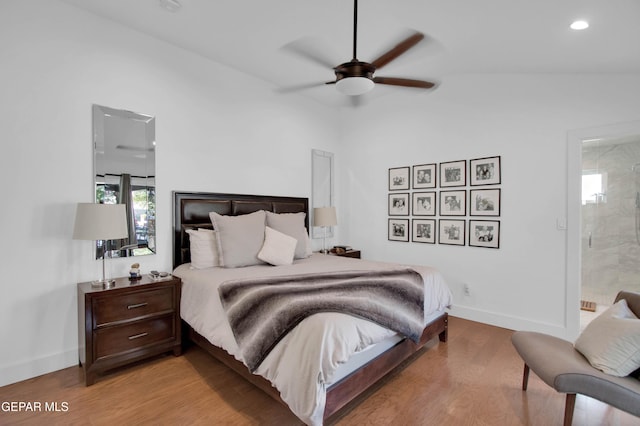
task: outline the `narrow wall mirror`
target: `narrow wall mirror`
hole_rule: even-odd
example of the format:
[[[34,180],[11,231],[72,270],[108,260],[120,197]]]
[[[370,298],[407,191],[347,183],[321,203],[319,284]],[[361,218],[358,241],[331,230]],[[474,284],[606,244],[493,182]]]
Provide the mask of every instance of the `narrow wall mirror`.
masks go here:
[[[93,104],[93,133],[94,153],[95,203],[113,204],[117,203],[126,204],[128,220],[129,238],[109,242],[105,248],[102,241],[97,242],[96,251],[96,258],[101,258],[106,251],[113,257],[122,257],[152,254],[156,252],[155,223],[156,218],[155,199],[155,117],[148,115]]]
[[[312,215],[313,208],[333,206],[334,197],[333,193],[334,171],[334,154],[332,153],[314,149],[312,152],[312,194],[311,201],[312,207],[310,211]],[[311,238],[324,238],[324,229],[321,227],[312,227]],[[333,227],[328,227],[326,237],[333,237]],[[313,224],[313,217],[310,217],[310,224]]]

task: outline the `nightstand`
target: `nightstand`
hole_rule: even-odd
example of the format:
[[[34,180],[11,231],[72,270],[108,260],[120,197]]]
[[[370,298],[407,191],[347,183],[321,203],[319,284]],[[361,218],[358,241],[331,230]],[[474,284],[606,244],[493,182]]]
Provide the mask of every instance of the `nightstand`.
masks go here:
[[[330,253],[337,256],[355,258],[360,259],[361,257],[361,251],[359,250],[348,250],[344,252],[339,254],[335,253]]]
[[[87,386],[94,384],[97,374],[144,358],[171,351],[177,356],[181,354],[181,340],[180,307],[181,279],[173,276],[158,281],[145,276],[138,280],[132,281],[125,277],[116,279],[115,285],[108,289],[93,287],[91,282],[78,283],[78,305],[79,361],[85,372],[85,382]]]

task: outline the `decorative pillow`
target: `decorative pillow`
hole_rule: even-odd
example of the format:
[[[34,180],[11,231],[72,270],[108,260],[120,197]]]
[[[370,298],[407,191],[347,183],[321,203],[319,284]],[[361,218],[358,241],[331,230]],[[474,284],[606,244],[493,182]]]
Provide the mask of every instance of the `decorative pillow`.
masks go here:
[[[265,229],[265,238],[263,247],[258,254],[258,258],[274,266],[289,265],[293,263],[294,255],[298,241],[294,238],[271,228],[267,226]]]
[[[207,229],[191,229],[186,231],[189,235],[190,244],[191,268],[196,269],[202,269],[220,266],[218,251],[218,245],[215,231]]]
[[[220,265],[227,268],[231,268],[254,265],[263,263],[257,256],[263,245],[265,233],[265,212],[261,210],[250,214],[235,216],[224,216],[214,212],[210,212],[210,217],[215,229],[218,233],[217,237],[219,254]]]
[[[295,258],[298,259],[309,257],[312,253],[311,245],[308,233],[305,224],[305,219],[306,213],[302,212],[296,213],[282,213],[278,214],[270,212],[266,212],[267,226],[273,229],[292,237],[296,239],[297,243],[295,253]]]
[[[610,375],[622,377],[627,376],[640,367],[640,321],[628,307],[626,300],[622,299],[593,320],[585,329],[575,342],[574,347],[585,356],[592,366]]]

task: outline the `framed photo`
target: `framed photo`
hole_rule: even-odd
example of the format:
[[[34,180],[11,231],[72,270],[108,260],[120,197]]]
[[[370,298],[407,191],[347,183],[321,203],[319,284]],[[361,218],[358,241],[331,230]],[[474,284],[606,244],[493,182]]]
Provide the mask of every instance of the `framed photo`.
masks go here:
[[[399,241],[408,242],[410,229],[409,228],[409,219],[388,219],[388,240],[393,241]]]
[[[435,216],[436,212],[436,192],[412,192],[412,212],[414,216]]]
[[[436,164],[414,165],[413,168],[413,188],[416,189],[431,188],[435,188],[437,179],[436,176]]]
[[[466,216],[466,190],[458,190],[456,191],[440,191],[440,216]]]
[[[472,216],[500,216],[500,203],[501,189],[479,189],[473,190],[473,188],[470,192],[469,205],[470,203],[469,214]]]
[[[462,161],[446,162],[440,163],[440,187],[466,186],[466,160],[460,160]]]
[[[501,156],[496,156],[494,157],[489,157],[470,160],[470,186],[501,184]]]
[[[436,224],[435,219],[412,219],[412,241],[415,242],[435,244]]]
[[[499,248],[500,230],[500,222],[495,220],[469,220],[469,246],[492,248]]]
[[[388,211],[390,216],[409,216],[409,204],[410,200],[409,197],[409,193],[392,193],[388,195],[389,200],[388,201]]]
[[[458,245],[465,246],[465,220],[455,219],[456,220],[439,219],[439,226],[438,235],[440,244]]]
[[[389,168],[389,191],[402,190],[408,190],[410,185],[410,167],[401,167],[397,168]]]

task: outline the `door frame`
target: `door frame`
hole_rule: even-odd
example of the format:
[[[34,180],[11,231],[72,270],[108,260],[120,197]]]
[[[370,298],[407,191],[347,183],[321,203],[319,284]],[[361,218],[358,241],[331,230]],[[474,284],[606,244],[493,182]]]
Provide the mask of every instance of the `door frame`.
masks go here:
[[[582,266],[581,257],[582,253],[581,192],[582,166],[582,143],[587,140],[619,138],[630,135],[640,135],[640,121],[634,121],[568,131],[567,142],[567,168],[568,172],[567,189],[567,252],[566,256],[567,266],[566,289],[566,313],[565,321],[569,337],[574,339],[579,335],[580,326],[581,270]]]

